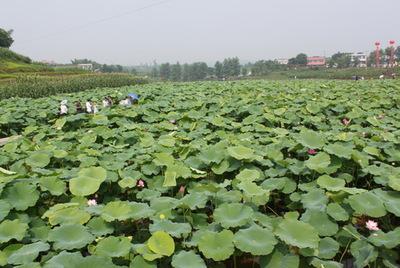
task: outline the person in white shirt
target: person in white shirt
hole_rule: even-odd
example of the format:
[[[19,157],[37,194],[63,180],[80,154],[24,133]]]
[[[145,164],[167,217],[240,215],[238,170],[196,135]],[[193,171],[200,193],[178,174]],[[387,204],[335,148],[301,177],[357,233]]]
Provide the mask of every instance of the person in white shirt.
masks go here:
[[[86,112],[88,113],[92,113],[93,112],[93,108],[92,104],[88,99],[88,102],[87,100],[85,104],[86,108]]]
[[[60,115],[66,115],[68,113],[67,100],[62,100],[60,104]]]
[[[133,104],[138,102],[139,98],[139,96],[138,95],[134,93],[130,93],[126,99],[120,101],[119,104],[123,106],[131,106]]]

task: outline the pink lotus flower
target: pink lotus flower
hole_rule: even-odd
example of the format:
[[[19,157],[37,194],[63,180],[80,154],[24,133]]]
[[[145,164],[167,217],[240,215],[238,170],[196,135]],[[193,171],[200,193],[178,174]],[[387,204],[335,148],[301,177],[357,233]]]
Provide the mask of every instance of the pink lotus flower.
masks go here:
[[[184,194],[185,192],[185,187],[184,186],[180,186],[179,191],[179,193]]]
[[[342,124],[346,126],[348,126],[350,123],[352,121],[346,118],[343,118],[342,120]]]
[[[97,205],[97,201],[95,199],[91,199],[87,201],[87,205],[89,206],[93,206]]]
[[[314,155],[317,154],[317,151],[314,149],[310,149],[306,152],[310,155]]]
[[[141,178],[137,183],[137,187],[142,188],[146,187],[145,186],[145,184],[143,180]]]
[[[378,227],[378,223],[374,221],[370,220],[369,219],[366,223],[366,228],[369,230],[374,231],[378,231],[381,229]]]

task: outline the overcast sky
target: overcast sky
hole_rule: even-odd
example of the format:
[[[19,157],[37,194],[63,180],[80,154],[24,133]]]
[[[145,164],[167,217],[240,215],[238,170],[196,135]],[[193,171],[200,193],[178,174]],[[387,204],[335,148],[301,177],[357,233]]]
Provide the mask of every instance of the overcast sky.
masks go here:
[[[243,61],[291,57],[300,52],[305,52],[310,55],[329,55],[338,51],[363,51],[373,49],[374,40],[380,40],[386,45],[389,39],[394,39],[400,42],[400,0],[227,0],[63,0],[0,0],[0,28],[13,29],[15,42],[11,48],[36,60],[52,60],[65,63],[74,58],[88,58],[103,63],[130,65],[144,63],[174,61],[186,62],[205,61],[209,63],[228,57],[237,56]]]

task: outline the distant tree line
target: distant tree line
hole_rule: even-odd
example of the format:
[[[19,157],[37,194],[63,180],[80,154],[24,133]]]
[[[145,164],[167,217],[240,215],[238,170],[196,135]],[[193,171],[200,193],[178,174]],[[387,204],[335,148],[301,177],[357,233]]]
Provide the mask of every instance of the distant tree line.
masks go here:
[[[124,70],[123,66],[119,65],[113,65],[101,64],[91,60],[87,59],[73,59],[75,60],[71,60],[71,62],[73,65],[84,64],[92,64],[93,66],[93,70],[105,73],[119,73],[124,72]]]

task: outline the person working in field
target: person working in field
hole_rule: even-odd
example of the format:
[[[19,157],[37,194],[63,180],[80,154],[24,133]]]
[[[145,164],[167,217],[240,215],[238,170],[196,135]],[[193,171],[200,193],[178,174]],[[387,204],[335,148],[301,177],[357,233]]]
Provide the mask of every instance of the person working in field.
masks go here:
[[[138,95],[134,93],[129,93],[131,94],[128,94],[127,98],[123,100],[122,100],[118,103],[122,106],[130,106],[138,102],[139,98],[139,96]]]
[[[62,115],[66,115],[68,113],[67,100],[62,100],[60,104],[60,110],[59,114]]]
[[[106,96],[108,97],[105,97],[102,103],[103,103],[103,107],[105,108],[107,107],[111,107],[113,105],[113,101],[111,97],[110,96]]]

